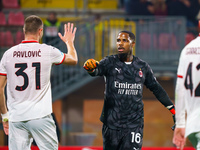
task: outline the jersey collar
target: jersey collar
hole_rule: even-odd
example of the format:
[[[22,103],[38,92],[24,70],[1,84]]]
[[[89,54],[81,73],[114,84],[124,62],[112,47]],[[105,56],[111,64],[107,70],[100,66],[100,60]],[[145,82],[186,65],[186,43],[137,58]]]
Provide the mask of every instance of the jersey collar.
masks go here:
[[[23,40],[21,43],[40,43],[38,41],[34,40],[28,40],[30,41],[26,40],[28,41]]]

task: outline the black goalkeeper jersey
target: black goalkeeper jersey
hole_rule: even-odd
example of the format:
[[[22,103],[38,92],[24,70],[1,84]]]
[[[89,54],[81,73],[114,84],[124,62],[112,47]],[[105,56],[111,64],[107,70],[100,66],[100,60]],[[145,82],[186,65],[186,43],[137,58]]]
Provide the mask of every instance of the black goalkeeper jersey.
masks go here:
[[[94,73],[90,74],[93,76],[97,75],[105,77],[105,85],[106,83],[105,89],[104,106],[102,112],[100,120],[110,128],[114,129],[129,128],[133,128],[139,125],[143,124],[143,119],[144,115],[143,108],[143,103],[142,99],[143,95],[143,87],[144,85],[152,91],[157,98],[165,106],[174,105],[171,101],[165,91],[156,80],[150,67],[147,63],[137,57],[134,56],[131,64],[127,64],[119,60],[118,55],[112,55],[106,57],[100,61],[98,66]]]

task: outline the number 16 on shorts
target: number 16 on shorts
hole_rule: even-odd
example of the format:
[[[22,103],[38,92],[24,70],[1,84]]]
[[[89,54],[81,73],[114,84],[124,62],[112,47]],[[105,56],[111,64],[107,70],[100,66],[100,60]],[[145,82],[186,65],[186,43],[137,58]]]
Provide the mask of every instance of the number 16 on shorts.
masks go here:
[[[131,132],[132,137],[131,142],[134,143],[138,143],[138,145],[141,141],[141,134],[139,133]]]

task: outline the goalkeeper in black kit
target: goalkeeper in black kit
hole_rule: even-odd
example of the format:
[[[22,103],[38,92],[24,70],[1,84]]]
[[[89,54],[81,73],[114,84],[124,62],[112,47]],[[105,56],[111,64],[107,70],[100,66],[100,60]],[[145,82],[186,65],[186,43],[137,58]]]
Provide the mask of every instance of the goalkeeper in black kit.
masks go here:
[[[175,112],[174,105],[165,91],[158,82],[154,76],[152,71],[149,65],[144,61],[137,57],[132,54],[133,47],[135,46],[135,36],[132,32],[126,31],[120,31],[117,37],[117,43],[118,54],[105,57],[99,62],[93,59],[89,59],[85,62],[83,67],[86,69],[91,76],[105,76],[105,89],[104,104],[102,112],[100,119],[103,123],[102,133],[103,139],[103,150],[141,150],[142,146],[143,136],[144,115],[143,108],[142,93],[143,95],[143,87],[144,85],[153,92],[156,97],[166,108],[170,110],[174,116]]]

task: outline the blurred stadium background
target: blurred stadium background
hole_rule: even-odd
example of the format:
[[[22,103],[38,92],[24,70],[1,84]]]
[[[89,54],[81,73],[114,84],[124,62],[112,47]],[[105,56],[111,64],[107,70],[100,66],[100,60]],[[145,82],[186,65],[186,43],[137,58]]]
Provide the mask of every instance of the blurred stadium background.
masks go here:
[[[78,29],[76,35],[75,46],[77,50],[79,58],[79,62],[77,66],[73,67],[68,67],[61,65],[53,68],[52,73],[53,108],[55,117],[60,131],[60,149],[75,149],[93,150],[102,149],[102,145],[101,128],[102,124],[99,119],[103,103],[104,82],[102,77],[91,78],[82,67],[84,62],[89,58],[94,58],[99,60],[105,56],[116,53],[116,37],[119,31],[124,30],[132,31],[136,36],[136,46],[133,53],[149,63],[162,86],[164,87],[172,100],[174,101],[174,93],[176,77],[176,72],[180,51],[184,46],[198,35],[198,27],[189,28],[186,24],[187,20],[184,16],[144,16],[126,15],[125,10],[119,0],[1,0],[0,23],[0,58],[6,49],[14,45],[20,43],[23,38],[22,29],[25,17],[33,14],[40,16],[44,21],[47,17],[49,12],[54,11],[57,13],[58,20],[63,24],[67,22],[73,22]],[[158,102],[150,91],[144,88],[144,104],[145,118],[143,148],[144,150],[157,149],[169,150],[175,149],[172,140],[173,131],[170,129],[173,124],[171,113]],[[7,136],[4,136],[2,124],[0,121],[0,145],[2,150],[7,149]],[[65,52],[67,50],[61,40],[57,39],[50,42],[55,46]],[[186,147],[192,147],[188,141]],[[189,150],[193,148],[185,148]],[[33,149],[37,149],[35,146]]]

